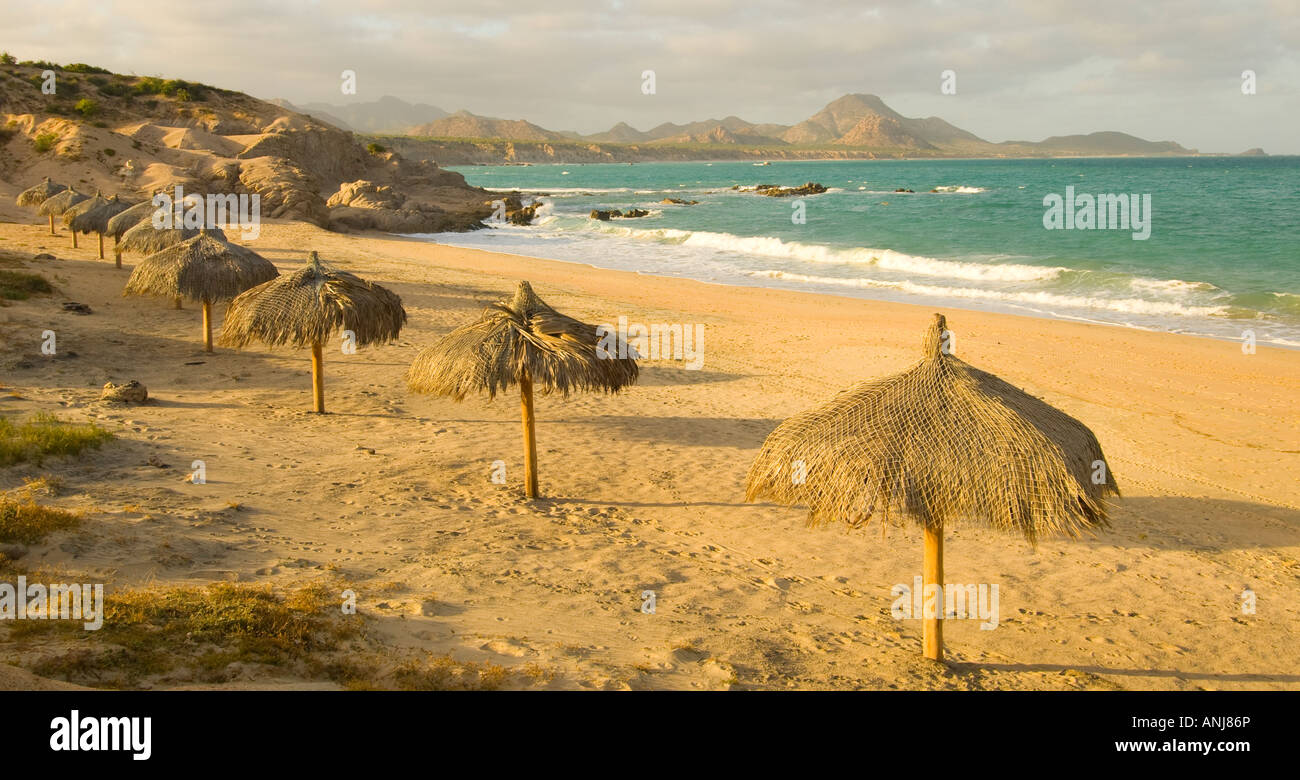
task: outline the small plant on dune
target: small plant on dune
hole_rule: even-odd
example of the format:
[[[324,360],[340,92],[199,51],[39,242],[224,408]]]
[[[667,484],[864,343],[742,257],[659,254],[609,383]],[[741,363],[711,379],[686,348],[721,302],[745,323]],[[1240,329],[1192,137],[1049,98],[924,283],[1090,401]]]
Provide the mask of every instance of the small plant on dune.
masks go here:
[[[57,632],[82,634],[76,650],[45,656],[32,669],[38,673],[87,684],[130,688],[149,675],[173,672],[209,683],[228,680],[230,663],[271,666],[333,678],[333,667],[315,656],[343,650],[344,643],[361,635],[361,620],[343,616],[336,597],[340,584],[316,583],[282,595],[265,586],[216,583],[211,585],[136,589],[110,594],[105,597],[103,628],[85,637],[77,623],[30,621],[10,629],[11,640],[38,634],[43,638]],[[345,663],[334,672],[353,676]]]
[[[8,418],[0,418],[0,466],[6,466],[21,462],[41,463],[45,457],[76,455],[88,449],[95,449],[114,437],[109,431],[92,423],[82,424],[63,421],[48,413],[39,413],[28,420],[17,423]]]
[[[102,74],[111,75],[111,71],[102,67],[94,66],[83,63],[72,63],[62,68],[64,71],[91,74]]]
[[[60,477],[47,474],[39,477],[24,477],[24,484],[21,489],[29,495],[57,496],[63,491],[64,480]]]
[[[8,66],[16,64],[17,61],[15,57],[6,51],[7,52],[0,52],[0,65],[4,65]]]
[[[126,85],[119,82],[106,82],[102,84],[97,84],[100,93],[104,95],[116,97],[124,97],[131,95],[131,89]]]
[[[88,118],[94,115],[98,110],[98,105],[92,100],[88,98],[83,98],[75,104],[74,109],[83,116]]]
[[[163,80],[155,77],[143,77],[134,85],[134,91],[138,94],[159,94],[163,84]]]
[[[50,282],[42,276],[34,273],[6,270],[0,270],[0,298],[8,300],[25,300],[34,294],[47,294],[52,293],[54,289]]]
[[[370,142],[366,147],[367,151],[373,155],[383,154],[387,151],[385,147],[375,142]]]
[[[42,505],[35,502],[32,491],[25,488],[0,497],[0,542],[24,544],[28,545],[41,543],[51,532],[77,527],[82,519],[81,514],[50,506]]]
[[[509,681],[510,671],[504,667],[489,663],[459,662],[449,655],[435,656],[430,655],[426,658],[410,659],[398,665],[390,675],[390,681],[398,690],[417,691],[482,690],[496,690],[502,687]]]
[[[37,135],[33,140],[33,144],[35,151],[42,154],[48,152],[54,147],[58,140],[58,136],[54,133],[46,132]]]

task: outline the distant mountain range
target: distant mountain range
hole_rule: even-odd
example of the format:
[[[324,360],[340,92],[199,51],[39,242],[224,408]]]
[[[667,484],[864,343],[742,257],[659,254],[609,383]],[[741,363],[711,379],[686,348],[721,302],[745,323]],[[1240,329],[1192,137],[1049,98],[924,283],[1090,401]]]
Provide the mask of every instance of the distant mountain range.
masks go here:
[[[448,112],[436,106],[425,104],[411,104],[393,96],[385,96],[375,101],[336,105],[321,103],[292,104],[282,99],[274,99],[267,101],[280,107],[310,115],[334,125],[342,129],[360,133],[373,133],[377,134],[402,133],[411,128],[449,116]]]
[[[1106,131],[1082,135],[1053,136],[1042,141],[989,142],[938,117],[911,118],[900,115],[874,94],[846,94],[808,118],[793,125],[751,123],[736,116],[682,124],[664,123],[644,132],[622,121],[606,131],[587,135],[551,130],[522,119],[503,119],[481,116],[463,110],[450,114],[433,105],[412,105],[394,97],[343,106],[323,104],[291,105],[284,101],[272,101],[358,133],[402,137],[388,139],[408,154],[425,140],[449,152],[457,143],[471,140],[497,143],[507,160],[587,161],[593,144],[610,160],[637,160],[751,156],[764,153],[776,159],[827,157],[1010,157],[1136,155],[1189,155],[1198,153],[1171,141],[1149,141],[1120,132]],[[517,144],[554,145],[533,156],[518,153]]]

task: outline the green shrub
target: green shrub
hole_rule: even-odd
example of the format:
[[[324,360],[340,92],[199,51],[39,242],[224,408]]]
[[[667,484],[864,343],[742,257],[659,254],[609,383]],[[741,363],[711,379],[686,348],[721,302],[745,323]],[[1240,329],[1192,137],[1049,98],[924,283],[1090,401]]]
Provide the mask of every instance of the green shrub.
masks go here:
[[[58,136],[53,133],[47,132],[37,135],[34,139],[33,143],[36,152],[43,153],[50,151],[59,140]]]
[[[81,520],[81,515],[55,507],[38,505],[30,495],[15,498],[4,494],[0,499],[0,542],[15,543],[28,545],[41,543],[48,534],[58,530],[64,530],[77,526]]]
[[[366,147],[367,151],[372,154],[381,154],[387,151],[385,147],[375,142],[370,142]]]
[[[42,276],[31,273],[7,270],[0,270],[0,297],[9,300],[25,300],[33,294],[48,294],[53,292],[53,286]]]
[[[163,80],[153,77],[143,77],[134,85],[134,91],[138,94],[160,94],[164,83]]]
[[[0,52],[0,65],[13,65],[17,62],[15,57],[6,51],[7,52]]]
[[[66,71],[73,72],[93,74],[111,74],[111,71],[103,68],[82,63],[73,63],[61,68]]]
[[[98,110],[98,106],[94,101],[87,98],[83,98],[77,102],[74,108],[79,113],[88,118],[94,115]]]
[[[117,82],[108,82],[97,85],[100,93],[108,96],[121,97],[129,95],[131,91],[130,87],[124,84]]]
[[[115,156],[116,152],[114,148],[106,148],[102,151],[105,155],[110,157]]]
[[[63,456],[79,454],[88,449],[96,449],[113,437],[109,431],[92,423],[84,424],[65,422],[48,413],[38,413],[30,419],[16,424],[8,418],[0,418],[0,466],[6,466],[21,462],[41,463],[47,455]]]

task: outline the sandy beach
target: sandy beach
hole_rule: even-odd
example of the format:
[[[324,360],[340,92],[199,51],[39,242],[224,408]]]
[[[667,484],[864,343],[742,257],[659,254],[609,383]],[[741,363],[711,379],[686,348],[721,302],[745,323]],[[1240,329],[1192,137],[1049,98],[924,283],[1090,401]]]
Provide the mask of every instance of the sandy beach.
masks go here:
[[[920,532],[914,528],[806,529],[803,510],[743,502],[745,473],[764,438],[782,420],[856,381],[897,372],[917,360],[930,308],[764,289],[722,286],[444,246],[380,234],[342,235],[299,222],[268,221],[251,247],[285,271],[304,263],[307,251],[400,293],[410,320],[394,346],[325,353],[328,416],[310,414],[309,353],[287,349],[201,350],[197,307],[174,311],[164,301],[120,297],[134,256],[121,271],[38,224],[0,224],[0,250],[22,257],[47,251],[58,259],[23,261],[55,282],[59,292],[0,308],[5,416],[46,411],[107,426],[118,440],[77,460],[6,469],[0,488],[17,488],[23,476],[52,473],[65,481],[56,505],[88,511],[84,525],[32,548],[22,563],[107,581],[111,587],[228,581],[289,587],[330,573],[355,584],[360,610],[384,645],[514,668],[533,663],[549,673],[528,687],[579,689],[1300,689],[1300,364],[1298,352],[1157,332],[947,309],[959,356],[1064,410],[1094,430],[1121,487],[1110,530],[1084,542],[1050,538],[1034,549],[1022,539],[966,526],[948,531],[946,568],[949,581],[1000,585],[999,626],[983,631],[975,620],[947,622],[947,668],[919,657],[919,621],[891,618],[891,587],[921,573]],[[556,309],[589,322],[698,323],[705,325],[704,367],[692,372],[671,361],[646,362],[636,387],[617,395],[537,398],[541,500],[524,500],[518,395],[455,402],[408,394],[402,375],[416,352],[513,290],[522,278]],[[98,403],[101,385],[133,379],[148,386],[151,403],[124,408]],[[57,331],[60,358],[39,354],[45,329]],[[206,463],[206,485],[186,481],[195,459]],[[89,304],[90,317],[63,312],[63,300]],[[505,461],[508,485],[491,482],[494,461]],[[1240,609],[1246,588],[1258,595],[1256,614]],[[655,613],[641,611],[646,590],[655,591]]]

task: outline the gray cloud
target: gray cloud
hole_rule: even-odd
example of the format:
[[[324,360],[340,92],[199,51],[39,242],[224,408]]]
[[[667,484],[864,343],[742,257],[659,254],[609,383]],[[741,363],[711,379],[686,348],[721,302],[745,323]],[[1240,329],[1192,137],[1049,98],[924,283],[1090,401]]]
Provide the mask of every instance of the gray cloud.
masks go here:
[[[8,0],[3,46],[22,58],[88,62],[120,71],[181,77],[295,102],[371,100],[386,94],[487,115],[528,119],[549,128],[595,132],[623,120],[639,127],[735,114],[756,122],[794,123],[845,92],[873,92],[907,115],[939,115],[990,140],[1037,139],[1052,134],[1114,129],[1211,151],[1238,151],[1256,145],[1275,153],[1298,153],[1300,7],[1298,0],[1248,0],[1227,5],[1206,0],[1149,2],[1014,0],[862,3],[858,0],[712,2],[708,0],[638,0],[595,2],[556,0],[531,8],[512,0],[479,0],[457,4],[409,0],[333,2],[227,0],[219,5],[128,2],[81,2],[18,5]],[[340,95],[338,74],[346,68],[358,72],[358,96]],[[940,71],[957,70],[958,95],[939,95]],[[1241,71],[1258,73],[1258,95],[1241,95]],[[658,94],[641,94],[640,73],[655,70]]]

